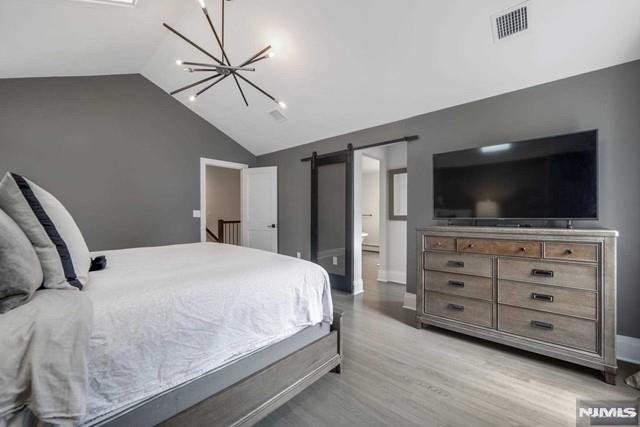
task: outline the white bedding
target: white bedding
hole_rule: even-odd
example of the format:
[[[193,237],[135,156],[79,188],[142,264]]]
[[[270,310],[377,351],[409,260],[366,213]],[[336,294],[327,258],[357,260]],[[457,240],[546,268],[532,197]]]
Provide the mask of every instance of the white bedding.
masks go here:
[[[108,258],[107,270],[92,273],[85,291],[92,301],[94,308],[94,326],[89,349],[89,387],[86,423],[100,419],[133,403],[164,391],[247,354],[288,337],[308,326],[332,321],[332,305],[329,281],[326,271],[315,264],[294,258],[248,248],[212,243],[200,243],[173,246],[100,252]]]

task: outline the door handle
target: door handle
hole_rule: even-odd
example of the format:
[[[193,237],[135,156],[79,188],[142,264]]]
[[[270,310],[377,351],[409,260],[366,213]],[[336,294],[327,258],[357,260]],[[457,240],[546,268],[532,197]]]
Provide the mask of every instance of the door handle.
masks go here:
[[[266,227],[270,228],[276,228],[276,224],[271,224]]]

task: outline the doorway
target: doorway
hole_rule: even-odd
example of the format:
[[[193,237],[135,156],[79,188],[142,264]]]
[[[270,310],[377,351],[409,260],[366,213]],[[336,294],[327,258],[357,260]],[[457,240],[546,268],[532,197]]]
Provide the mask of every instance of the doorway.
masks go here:
[[[360,285],[360,292],[377,289],[380,282],[406,286],[407,252],[407,142],[403,141],[390,144],[362,149],[355,152],[354,161],[354,258],[354,283]]]
[[[200,242],[213,242],[243,246],[275,252],[278,250],[277,207],[277,167],[269,167],[251,168],[245,164],[204,158],[200,159]]]
[[[237,245],[241,245],[241,170],[209,165],[206,168],[206,189],[205,193],[206,205],[205,221],[206,225],[206,240],[210,242],[216,242]]]
[[[363,153],[361,165],[361,188],[360,195],[362,226],[361,238],[362,246],[362,277],[363,283],[369,283],[377,280],[380,267],[380,223],[381,219],[380,210],[380,159]]]

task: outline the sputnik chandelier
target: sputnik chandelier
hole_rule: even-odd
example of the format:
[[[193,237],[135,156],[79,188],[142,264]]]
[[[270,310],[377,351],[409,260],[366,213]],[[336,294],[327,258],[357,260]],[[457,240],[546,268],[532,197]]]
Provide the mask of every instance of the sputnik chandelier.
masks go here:
[[[178,66],[185,66],[184,70],[190,73],[213,73],[205,78],[170,92],[173,95],[209,82],[209,84],[201,88],[189,97],[190,102],[194,102],[201,95],[228,77],[232,76],[245,104],[249,105],[243,90],[238,79],[242,80],[276,103],[282,108],[286,108],[286,104],[282,101],[277,99],[245,77],[241,72],[254,72],[255,68],[250,66],[259,61],[271,58],[275,55],[270,45],[266,47],[238,65],[233,66],[225,48],[225,17],[224,13],[226,0],[221,0],[221,31],[219,35],[212,21],[204,0],[198,0],[208,24],[222,53],[222,58],[218,58],[210,52],[204,49],[182,34],[164,22],[164,27],[213,60],[216,63],[206,63],[176,60]]]

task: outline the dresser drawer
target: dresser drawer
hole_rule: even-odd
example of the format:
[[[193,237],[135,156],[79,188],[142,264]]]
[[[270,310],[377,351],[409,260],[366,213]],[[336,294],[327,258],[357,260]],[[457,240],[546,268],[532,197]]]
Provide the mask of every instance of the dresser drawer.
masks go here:
[[[597,290],[597,266],[593,265],[544,261],[526,260],[510,258],[498,258],[498,278],[503,279],[553,285],[590,290]]]
[[[425,312],[431,314],[447,318],[469,323],[486,327],[492,327],[492,304],[488,302],[464,297],[447,295],[428,291],[425,294]]]
[[[425,290],[437,291],[443,293],[481,299],[491,301],[493,293],[492,290],[492,279],[490,278],[432,271],[425,271]]]
[[[456,246],[454,238],[447,237],[427,236],[425,238],[425,250],[436,250],[455,251]]]
[[[597,352],[596,339],[596,321],[581,319],[554,314],[503,305],[498,305],[498,330],[561,345],[593,352]]]
[[[476,255],[470,255],[451,253],[424,252],[425,259],[424,263],[425,269],[432,270],[475,275],[487,277],[492,277],[493,267],[493,258],[491,257]]]
[[[465,253],[476,253],[485,254],[504,255],[525,257],[538,258],[542,258],[542,243],[533,241],[521,241],[509,240],[487,239],[461,238],[457,240],[457,251]]]
[[[544,258],[554,259],[593,262],[597,262],[597,244],[567,243],[555,243],[546,242],[544,245]]]
[[[552,286],[540,285],[521,282],[516,282],[505,280],[499,280],[498,285],[498,302],[504,304],[533,309],[554,313],[593,319],[597,319],[597,293],[595,292]]]

